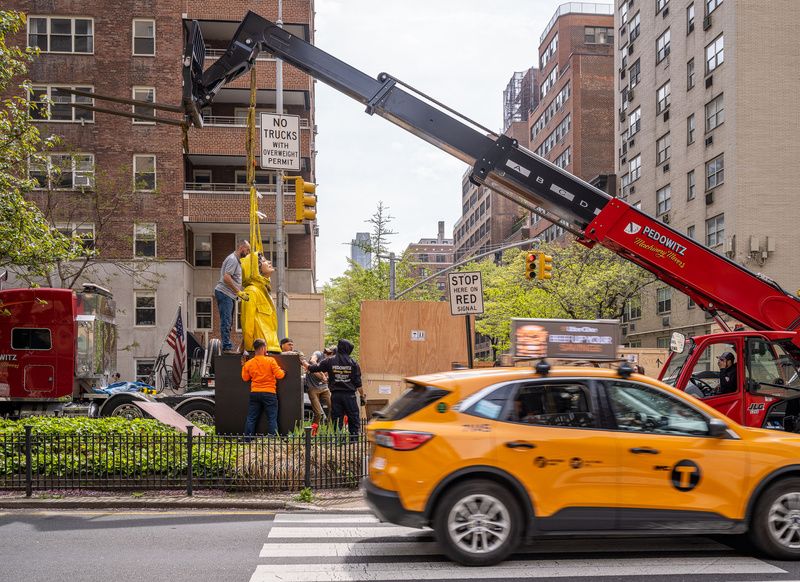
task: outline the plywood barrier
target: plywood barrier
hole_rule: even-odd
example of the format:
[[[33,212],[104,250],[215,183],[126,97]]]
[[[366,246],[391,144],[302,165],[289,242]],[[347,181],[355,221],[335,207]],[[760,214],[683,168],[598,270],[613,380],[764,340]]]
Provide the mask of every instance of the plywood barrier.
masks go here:
[[[360,361],[367,399],[386,399],[393,402],[405,388],[404,377],[450,370],[454,362],[463,363],[467,361],[466,333],[465,318],[450,315],[449,304],[442,302],[367,301],[361,303]]]

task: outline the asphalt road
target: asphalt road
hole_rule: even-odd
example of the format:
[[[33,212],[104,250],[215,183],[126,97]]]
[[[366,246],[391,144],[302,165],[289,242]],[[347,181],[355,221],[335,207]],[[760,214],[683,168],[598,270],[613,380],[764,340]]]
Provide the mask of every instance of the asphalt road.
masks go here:
[[[279,513],[248,511],[18,511],[0,512],[0,581],[124,582],[130,580],[286,582],[433,580],[616,580],[649,582],[674,581],[743,581],[800,580],[800,563],[765,561],[711,538],[618,538],[614,539],[542,540],[528,544],[510,560],[490,568],[462,568],[444,559],[429,532],[376,523],[372,516],[362,513]]]

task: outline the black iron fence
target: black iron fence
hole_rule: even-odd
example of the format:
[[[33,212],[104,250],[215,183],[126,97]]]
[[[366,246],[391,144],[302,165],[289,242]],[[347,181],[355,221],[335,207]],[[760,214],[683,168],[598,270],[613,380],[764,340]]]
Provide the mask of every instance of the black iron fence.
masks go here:
[[[355,437],[337,431],[313,436],[311,429],[281,437],[265,436],[246,436],[192,435],[191,426],[188,434],[142,435],[89,434],[85,435],[34,435],[28,425],[25,434],[0,435],[0,490],[25,490],[30,497],[33,490],[74,489],[114,490],[167,489],[185,489],[190,496],[197,489],[248,490],[252,491],[345,488],[354,488],[367,473],[369,447],[364,432]]]

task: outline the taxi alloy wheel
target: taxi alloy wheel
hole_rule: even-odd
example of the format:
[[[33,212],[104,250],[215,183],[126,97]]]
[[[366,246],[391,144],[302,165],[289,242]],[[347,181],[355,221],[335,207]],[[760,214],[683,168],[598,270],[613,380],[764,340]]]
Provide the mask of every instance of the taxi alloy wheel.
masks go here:
[[[518,505],[508,490],[499,484],[489,481],[478,480],[461,483],[447,493],[438,505],[434,520],[434,529],[446,555],[459,563],[472,566],[496,564],[506,558],[517,546],[520,538],[521,520]]]
[[[760,550],[769,556],[778,559],[800,559],[800,478],[791,478],[779,482],[768,489],[761,497],[756,505],[750,531],[751,540]]]

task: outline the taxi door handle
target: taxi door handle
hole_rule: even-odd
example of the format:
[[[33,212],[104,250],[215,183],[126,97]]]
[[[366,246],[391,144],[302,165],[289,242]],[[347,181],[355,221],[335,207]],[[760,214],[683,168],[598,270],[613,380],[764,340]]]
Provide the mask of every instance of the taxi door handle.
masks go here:
[[[630,449],[630,452],[634,454],[649,454],[656,455],[660,453],[660,451],[656,449],[648,447],[636,447]]]
[[[505,445],[506,447],[514,449],[532,449],[536,448],[536,444],[526,441],[512,441],[510,442],[506,442]]]

